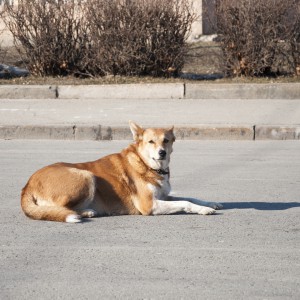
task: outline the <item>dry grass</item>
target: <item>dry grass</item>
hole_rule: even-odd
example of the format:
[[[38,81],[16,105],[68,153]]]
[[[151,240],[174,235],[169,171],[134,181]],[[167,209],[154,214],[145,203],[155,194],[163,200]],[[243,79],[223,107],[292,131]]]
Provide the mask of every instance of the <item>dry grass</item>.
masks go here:
[[[277,83],[300,82],[300,76],[285,76],[274,78],[248,78],[244,77],[230,78],[226,78],[214,80],[190,80],[178,78],[166,78],[138,77],[134,76],[130,77],[124,76],[109,76],[93,78],[83,79],[72,77],[41,77],[29,76],[24,78],[0,79],[0,85],[9,84],[32,85],[82,85],[107,84],[156,83],[172,83],[176,82],[201,83]],[[186,60],[183,72],[208,75],[209,74],[221,73],[221,68],[219,59],[220,48],[217,42],[200,42],[191,45]],[[12,47],[10,48],[0,49],[0,63],[22,67],[24,66],[16,50]]]

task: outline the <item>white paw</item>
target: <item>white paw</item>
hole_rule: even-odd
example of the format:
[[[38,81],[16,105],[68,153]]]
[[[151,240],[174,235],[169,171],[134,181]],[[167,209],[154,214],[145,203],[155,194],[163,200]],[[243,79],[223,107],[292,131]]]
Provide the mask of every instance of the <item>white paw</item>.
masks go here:
[[[86,218],[92,218],[96,216],[97,214],[97,212],[95,210],[91,209],[85,209],[87,210],[83,210],[81,214],[81,217]]]
[[[220,203],[215,202],[214,202],[207,203],[210,205],[208,206],[214,209],[217,210],[223,209],[223,205]]]
[[[216,210],[212,208],[208,207],[204,207],[200,209],[198,213],[198,214],[205,215],[211,215],[216,213]]]
[[[78,223],[82,222],[81,217],[81,216],[73,214],[71,214],[66,217],[66,222],[69,223]]]

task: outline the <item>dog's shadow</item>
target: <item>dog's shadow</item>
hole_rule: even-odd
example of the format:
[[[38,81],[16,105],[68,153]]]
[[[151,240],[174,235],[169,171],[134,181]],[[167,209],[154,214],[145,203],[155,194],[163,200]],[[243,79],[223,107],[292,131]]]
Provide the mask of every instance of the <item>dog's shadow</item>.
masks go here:
[[[298,202],[224,202],[223,204],[222,202],[223,208],[223,210],[238,209],[252,209],[268,211],[274,211],[287,210],[287,209],[300,207],[300,203]]]
[[[254,202],[250,201],[252,202],[221,202],[222,206],[222,210],[239,209],[251,209],[267,211],[274,211],[287,210],[287,209],[300,207],[300,202]],[[202,199],[201,200],[196,198],[186,197],[170,196],[170,200],[178,201],[180,200],[184,200],[198,205],[202,205],[206,206],[206,203],[215,203]]]

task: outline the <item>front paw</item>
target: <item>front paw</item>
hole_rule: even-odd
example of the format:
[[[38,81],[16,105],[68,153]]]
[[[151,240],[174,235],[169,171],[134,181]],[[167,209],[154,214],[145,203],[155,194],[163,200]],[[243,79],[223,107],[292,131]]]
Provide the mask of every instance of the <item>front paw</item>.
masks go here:
[[[215,209],[208,207],[201,207],[201,208],[198,212],[198,214],[203,215],[211,215],[216,213]]]

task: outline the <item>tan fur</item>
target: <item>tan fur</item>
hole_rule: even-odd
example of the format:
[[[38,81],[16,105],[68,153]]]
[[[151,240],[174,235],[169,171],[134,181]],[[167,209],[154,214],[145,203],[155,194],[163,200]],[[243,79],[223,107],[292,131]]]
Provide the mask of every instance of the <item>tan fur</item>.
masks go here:
[[[99,215],[141,214],[146,215],[151,214],[152,206],[152,196],[151,191],[146,187],[149,182],[156,186],[161,176],[151,169],[140,156],[139,151],[143,150],[145,141],[137,139],[135,143],[131,145],[120,153],[110,155],[93,162],[73,164],[65,163],[58,163],[42,168],[32,175],[27,184],[22,190],[21,203],[22,208],[25,214],[32,219],[58,221],[65,221],[68,215],[72,214],[76,215],[88,208],[94,209]],[[169,137],[171,146],[174,139],[172,130],[154,129],[160,136],[154,138],[159,139],[159,146],[162,145],[162,138]],[[153,129],[149,133],[153,139]]]
[[[22,191],[21,200],[21,205],[25,214],[32,219],[67,222],[79,222],[81,217],[92,217],[96,214],[100,216],[105,215],[139,214],[146,215],[155,214],[155,210],[164,213],[182,211],[205,214],[214,213],[211,211],[200,211],[198,207],[193,210],[187,209],[186,203],[173,204],[172,209],[160,204],[158,197],[166,198],[170,190],[169,175],[158,174],[157,170],[168,170],[174,139],[173,128],[165,129],[157,128],[143,129],[131,121],[130,126],[135,142],[119,153],[110,155],[92,162],[69,164],[71,163],[58,163],[42,168],[33,174]],[[160,159],[159,154],[162,150],[166,152],[165,159]]]

